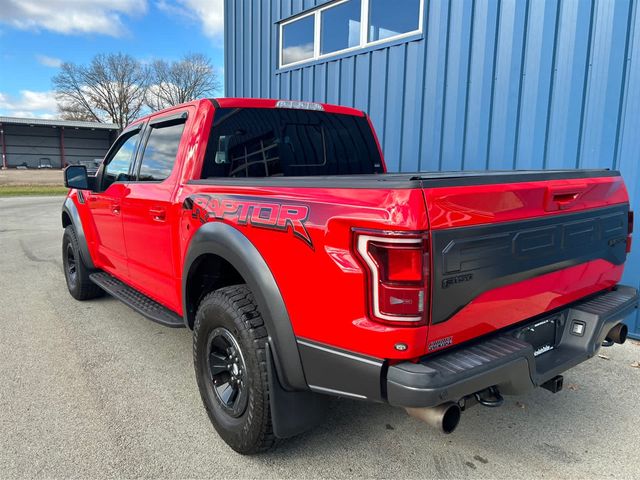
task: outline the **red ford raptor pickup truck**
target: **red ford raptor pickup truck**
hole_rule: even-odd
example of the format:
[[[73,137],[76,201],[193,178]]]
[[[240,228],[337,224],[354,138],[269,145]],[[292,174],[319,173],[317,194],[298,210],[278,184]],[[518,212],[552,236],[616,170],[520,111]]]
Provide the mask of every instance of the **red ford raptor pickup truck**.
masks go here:
[[[62,209],[64,271],[69,291],[78,301],[109,293],[158,324],[192,329],[195,375],[206,411],[219,434],[233,449],[244,454],[262,451],[321,422],[330,395],[401,406],[414,416],[444,432],[454,431],[464,410],[476,404],[500,406],[504,395],[519,394],[539,386],[556,393],[562,388],[562,372],[593,356],[601,346],[625,342],[627,327],[621,322],[639,305],[637,289],[619,284],[631,245],[633,218],[623,180],[615,170],[581,170],[388,173],[370,119],[361,111],[337,106],[307,102],[224,98],[199,100],[149,115],[128,125],[108,152],[96,175],[88,176],[83,165],[68,166],[64,179],[70,190]]]

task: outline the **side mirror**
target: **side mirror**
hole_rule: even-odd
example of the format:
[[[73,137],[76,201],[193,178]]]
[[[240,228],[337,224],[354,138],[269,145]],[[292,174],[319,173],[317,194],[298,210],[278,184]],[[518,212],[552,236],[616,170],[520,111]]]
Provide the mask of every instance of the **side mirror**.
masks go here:
[[[85,190],[91,190],[91,183],[88,175],[87,170],[85,165],[70,165],[64,169],[64,181],[65,187],[74,189]]]
[[[228,149],[230,141],[232,137],[230,136],[220,136],[218,143],[218,148],[215,154],[215,158],[214,160],[216,164],[224,164],[228,163],[227,154]]]

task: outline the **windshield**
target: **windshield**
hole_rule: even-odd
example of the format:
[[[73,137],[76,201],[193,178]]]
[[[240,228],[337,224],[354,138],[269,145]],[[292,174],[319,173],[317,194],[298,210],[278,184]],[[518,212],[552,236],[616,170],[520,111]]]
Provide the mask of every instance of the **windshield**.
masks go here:
[[[366,118],[318,111],[285,109],[232,108],[228,109],[217,109],[207,148],[202,174],[202,178],[225,177],[311,176],[383,173],[382,161],[374,138]]]

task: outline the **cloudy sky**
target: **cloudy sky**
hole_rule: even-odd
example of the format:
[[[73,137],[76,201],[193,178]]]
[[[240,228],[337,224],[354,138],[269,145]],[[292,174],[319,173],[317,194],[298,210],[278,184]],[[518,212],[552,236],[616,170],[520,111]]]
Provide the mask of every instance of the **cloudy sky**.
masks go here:
[[[223,59],[222,41],[223,25],[223,0],[0,0],[0,115],[50,118],[56,114],[56,104],[51,89],[51,80],[62,62],[87,63],[97,53],[125,52],[143,61],[149,61],[155,58],[176,59],[189,52],[207,54],[222,71]]]

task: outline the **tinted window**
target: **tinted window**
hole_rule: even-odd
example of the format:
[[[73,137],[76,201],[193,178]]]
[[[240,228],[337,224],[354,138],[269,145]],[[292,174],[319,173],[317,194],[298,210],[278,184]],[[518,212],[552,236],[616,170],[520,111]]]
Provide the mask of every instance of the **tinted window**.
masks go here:
[[[360,117],[305,110],[281,109],[217,109],[206,153],[202,177],[318,176],[323,175],[382,173],[381,158],[367,120]]]
[[[357,46],[360,44],[361,13],[361,0],[350,0],[346,2],[325,10],[321,12],[321,44],[320,53],[325,54]]]
[[[311,15],[282,26],[282,64],[284,65],[312,58],[314,54],[314,16]]]
[[[182,121],[181,123],[159,127],[152,127],[150,134],[145,147],[138,177],[139,181],[161,181],[167,178],[172,172],[176,159],[185,123]]]
[[[369,11],[369,41],[375,41],[384,39],[405,33],[417,30],[419,28],[420,6],[420,0],[402,0],[402,3],[395,0],[370,0]]]
[[[103,188],[105,189],[115,181],[127,181],[131,180],[130,172],[130,168],[134,158],[139,138],[139,131],[124,137],[124,140],[119,140],[120,146],[108,161],[105,166],[103,178]]]

